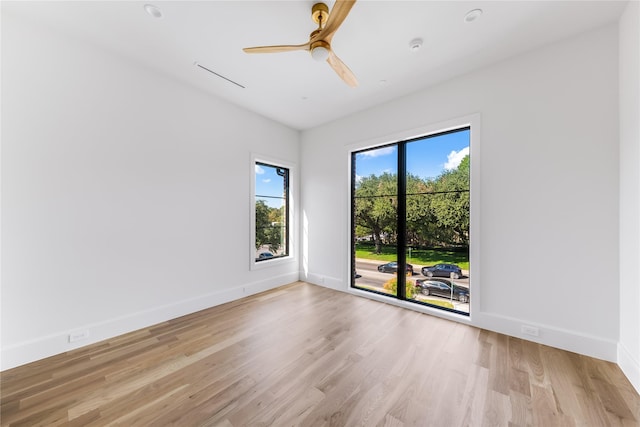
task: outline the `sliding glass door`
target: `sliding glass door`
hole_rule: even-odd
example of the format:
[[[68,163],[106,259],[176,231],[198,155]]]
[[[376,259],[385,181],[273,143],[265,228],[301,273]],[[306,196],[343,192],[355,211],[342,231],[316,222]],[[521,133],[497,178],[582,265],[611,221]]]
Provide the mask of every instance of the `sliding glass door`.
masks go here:
[[[470,288],[469,263],[470,183],[470,128],[466,127],[352,153],[352,287],[464,314],[469,314]]]

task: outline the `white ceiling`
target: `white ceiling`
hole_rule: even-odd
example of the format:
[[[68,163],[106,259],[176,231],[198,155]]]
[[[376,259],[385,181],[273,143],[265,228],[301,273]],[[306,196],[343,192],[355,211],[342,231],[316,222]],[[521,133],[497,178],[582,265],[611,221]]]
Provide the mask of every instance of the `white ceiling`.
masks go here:
[[[311,7],[315,1],[165,1],[149,0],[145,2],[120,1],[86,2],[2,2],[3,12],[15,13],[62,30],[68,34],[81,37],[87,41],[296,129],[307,129],[394,99],[481,67],[558,40],[617,21],[627,1],[358,1],[334,37],[332,48],[357,76],[360,86],[351,88],[344,84],[325,62],[315,62],[306,51],[248,55],[241,50],[249,46],[305,43],[315,26],[311,19]],[[475,22],[465,23],[463,18],[467,11],[477,8],[485,12]],[[163,18],[153,18],[145,12],[144,5],[151,3],[162,9]],[[194,65],[196,62],[246,87],[241,88]],[[416,37],[424,39],[423,47],[415,52],[409,49],[409,42]]]

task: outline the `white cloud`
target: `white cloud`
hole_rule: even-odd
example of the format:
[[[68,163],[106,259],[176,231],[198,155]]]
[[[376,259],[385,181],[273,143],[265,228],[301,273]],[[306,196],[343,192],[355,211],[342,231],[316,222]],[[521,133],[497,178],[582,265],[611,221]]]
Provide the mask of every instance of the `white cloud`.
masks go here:
[[[355,179],[356,183],[360,183],[362,179],[362,176],[356,174]]]
[[[392,154],[395,152],[396,147],[394,146],[390,146],[388,147],[384,147],[379,149],[366,151],[361,153],[358,153],[366,157],[378,157],[387,155]]]
[[[255,173],[258,174],[264,174],[265,172],[265,170],[257,164],[255,166]]]
[[[469,147],[466,147],[461,150],[456,152],[455,150],[450,152],[447,158],[447,161],[444,166],[445,170],[452,170],[457,168],[465,157],[469,154]]]
[[[263,179],[262,181],[263,183],[267,183],[271,182],[271,179]]]

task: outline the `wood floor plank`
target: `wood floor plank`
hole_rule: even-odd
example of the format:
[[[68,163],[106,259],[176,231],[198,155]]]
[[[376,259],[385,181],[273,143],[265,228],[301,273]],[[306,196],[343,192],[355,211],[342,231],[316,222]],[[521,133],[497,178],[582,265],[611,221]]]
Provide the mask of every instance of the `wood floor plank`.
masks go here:
[[[483,427],[504,426],[508,425],[510,420],[512,419],[511,406],[511,402],[509,397],[503,393],[493,389],[489,389],[486,398],[483,414],[482,425]]]
[[[617,365],[325,288],[298,282],[124,335],[0,373],[0,426],[215,426],[226,427],[263,426],[361,426],[418,427],[507,426],[511,427],[640,426],[640,398]]]
[[[510,426],[533,426],[533,419],[531,398],[530,394],[525,395],[513,390],[512,390],[509,397],[510,401],[511,417],[508,424]]]
[[[489,385],[489,368],[477,365],[472,365],[469,374],[458,410],[462,416],[457,426],[470,426],[479,425],[484,416],[487,397],[487,392]]]

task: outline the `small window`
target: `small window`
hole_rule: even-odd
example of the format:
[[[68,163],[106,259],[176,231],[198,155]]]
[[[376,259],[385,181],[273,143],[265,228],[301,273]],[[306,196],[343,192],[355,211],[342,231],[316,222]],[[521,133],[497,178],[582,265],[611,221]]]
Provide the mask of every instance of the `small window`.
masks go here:
[[[255,262],[263,262],[289,256],[289,169],[281,166],[255,161]]]

